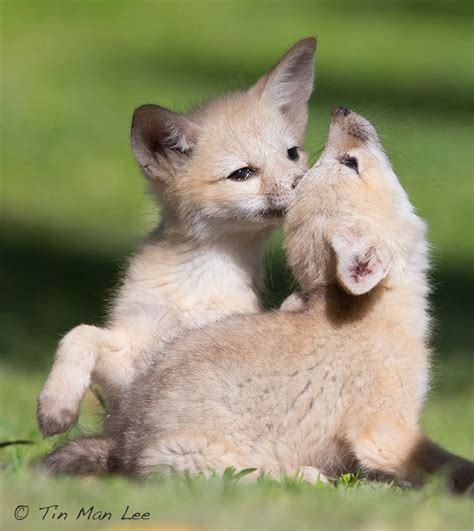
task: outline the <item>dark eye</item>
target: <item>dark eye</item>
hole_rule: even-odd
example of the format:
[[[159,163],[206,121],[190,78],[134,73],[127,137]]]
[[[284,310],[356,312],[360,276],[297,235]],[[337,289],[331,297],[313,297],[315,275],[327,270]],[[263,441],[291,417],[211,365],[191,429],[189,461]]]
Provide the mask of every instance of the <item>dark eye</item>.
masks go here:
[[[296,146],[289,148],[287,151],[288,158],[293,161],[297,161],[299,159],[299,155],[298,148],[299,147]]]
[[[248,167],[244,167],[234,171],[226,178],[237,181],[244,181],[248,179],[254,172],[253,168]]]
[[[340,160],[341,163],[352,169],[358,173],[358,162],[356,158],[348,155],[344,155]]]

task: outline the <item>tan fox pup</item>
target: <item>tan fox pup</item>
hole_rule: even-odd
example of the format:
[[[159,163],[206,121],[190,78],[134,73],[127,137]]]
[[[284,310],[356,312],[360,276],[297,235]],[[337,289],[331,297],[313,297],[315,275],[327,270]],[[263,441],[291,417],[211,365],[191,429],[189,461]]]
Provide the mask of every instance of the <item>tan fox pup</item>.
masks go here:
[[[138,367],[146,365],[151,346],[155,357],[164,344],[184,330],[196,328],[229,315],[258,312],[263,245],[272,228],[280,223],[296,183],[307,170],[307,157],[301,148],[307,121],[307,104],[313,89],[315,39],[307,38],[299,42],[285,54],[275,67],[246,92],[233,93],[196,108],[185,116],[154,105],[144,105],[136,110],[133,117],[131,140],[134,155],[154,195],[161,205],[162,222],[151,234],[131,263],[104,327],[81,325],[69,332],[60,343],[51,373],[38,399],[38,420],[42,433],[47,436],[65,431],[76,422],[82,397],[92,380],[99,383],[107,398],[119,396],[133,378]]]
[[[421,433],[418,421],[429,383],[429,367],[427,297],[427,246],[424,223],[417,216],[396,177],[370,122],[345,108],[334,110],[327,146],[319,162],[300,182],[286,221],[286,239],[289,261],[304,293],[299,299],[305,311],[298,313],[279,311],[267,314],[233,317],[180,338],[167,349],[167,363],[155,365],[145,378],[130,387],[118,410],[113,410],[102,437],[74,441],[47,457],[42,465],[51,471],[81,473],[118,471],[142,477],[153,472],[168,473],[173,469],[193,473],[252,467],[270,474],[318,471],[331,476],[358,466],[369,472],[402,478],[418,485],[425,475],[449,466],[451,485],[457,491],[466,491],[474,481],[474,464],[440,448]]]

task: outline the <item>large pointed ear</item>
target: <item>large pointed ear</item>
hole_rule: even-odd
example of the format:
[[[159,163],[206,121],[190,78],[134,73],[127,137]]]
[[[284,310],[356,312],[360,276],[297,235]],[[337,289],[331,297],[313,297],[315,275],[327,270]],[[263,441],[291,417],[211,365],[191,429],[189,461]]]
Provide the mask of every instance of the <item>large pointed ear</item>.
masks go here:
[[[169,154],[180,155],[189,155],[196,143],[199,127],[183,116],[159,106],[150,104],[146,104],[136,109],[133,116],[131,132],[131,141],[133,153],[145,176],[153,180],[162,180],[166,176],[161,167],[164,158],[169,158]]]
[[[332,236],[331,245],[336,255],[337,267],[337,278],[342,287],[349,293],[355,295],[361,295],[370,291],[386,277],[391,267],[392,261],[392,256],[386,245],[381,241],[375,238],[365,237],[348,232],[346,233],[338,233]]]
[[[313,89],[314,75],[314,55],[316,47],[316,39],[311,37],[298,41],[280,60],[271,71],[261,78],[253,88],[261,97],[266,98],[283,113],[304,130],[307,119],[307,105]]]

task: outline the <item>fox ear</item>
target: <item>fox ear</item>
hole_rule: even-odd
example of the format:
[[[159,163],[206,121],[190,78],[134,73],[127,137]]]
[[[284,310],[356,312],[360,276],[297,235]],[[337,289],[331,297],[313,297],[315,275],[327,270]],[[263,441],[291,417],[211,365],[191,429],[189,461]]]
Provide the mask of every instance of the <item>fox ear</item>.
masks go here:
[[[262,97],[267,98],[281,111],[304,130],[307,119],[307,105],[313,89],[314,75],[314,55],[316,47],[316,39],[311,37],[298,41],[280,60],[270,71],[258,81],[254,88]]]
[[[133,116],[131,131],[131,142],[133,153],[145,176],[153,180],[162,179],[164,173],[159,166],[163,158],[167,158],[171,154],[186,155],[191,152],[196,142],[199,127],[183,116],[159,106],[150,104],[146,104],[136,109]]]
[[[338,233],[332,236],[331,245],[335,253],[337,262],[337,278],[341,286],[349,293],[353,295],[361,295],[370,291],[386,277],[392,265],[392,256],[385,244],[373,238],[365,238],[348,232],[343,234]]]

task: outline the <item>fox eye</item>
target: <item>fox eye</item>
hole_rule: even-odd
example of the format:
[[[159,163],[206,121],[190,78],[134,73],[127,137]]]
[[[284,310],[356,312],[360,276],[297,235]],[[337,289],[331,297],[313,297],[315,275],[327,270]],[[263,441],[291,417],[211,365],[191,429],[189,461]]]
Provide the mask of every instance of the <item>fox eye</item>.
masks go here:
[[[296,146],[289,148],[287,151],[288,158],[293,161],[297,161],[299,159],[299,155],[298,148],[299,147]]]
[[[348,155],[344,155],[340,160],[341,163],[350,168],[358,173],[358,162],[356,158]]]
[[[232,180],[239,181],[244,181],[248,179],[254,172],[254,171],[256,171],[249,167],[243,167],[231,173],[227,178]]]

